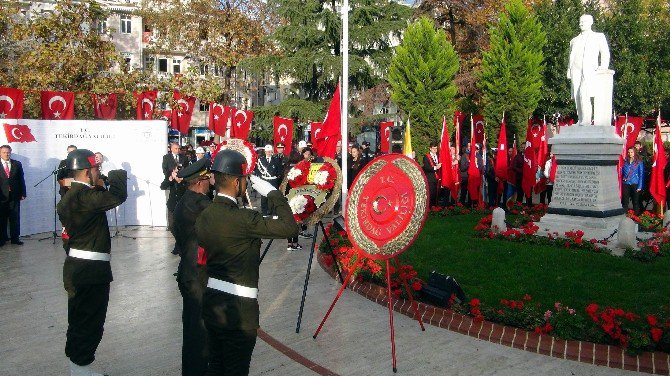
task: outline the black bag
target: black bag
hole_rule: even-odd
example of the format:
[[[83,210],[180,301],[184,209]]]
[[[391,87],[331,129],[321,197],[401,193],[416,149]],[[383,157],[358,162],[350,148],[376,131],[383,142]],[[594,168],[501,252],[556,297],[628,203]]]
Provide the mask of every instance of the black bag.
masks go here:
[[[457,303],[463,302],[466,298],[463,290],[456,280],[452,277],[448,276],[432,271],[429,277],[427,285],[423,285],[422,292],[427,300],[435,305],[442,307],[448,307],[451,296],[454,295]]]

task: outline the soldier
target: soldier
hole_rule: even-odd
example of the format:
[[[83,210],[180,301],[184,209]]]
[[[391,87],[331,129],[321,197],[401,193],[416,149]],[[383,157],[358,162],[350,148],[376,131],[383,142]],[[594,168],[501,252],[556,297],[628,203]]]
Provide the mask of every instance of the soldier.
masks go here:
[[[262,179],[268,182],[277,189],[280,183],[279,178],[282,171],[282,161],[277,157],[273,155],[273,147],[270,145],[265,145],[264,150],[265,155],[259,157],[256,165],[257,175]],[[261,197],[261,213],[264,215],[268,215],[268,201],[266,197]]]
[[[127,197],[127,173],[122,170],[111,170],[108,177],[109,190],[92,189],[100,174],[94,153],[85,149],[76,149],[67,156],[66,165],[72,174],[73,180],[71,187],[57,205],[57,212],[62,223],[69,233],[69,240],[64,246],[68,255],[65,260],[63,268],[64,286],[68,294],[68,324],[65,354],[70,360],[71,376],[83,376],[100,375],[90,370],[89,365],[94,361],[96,349],[102,337],[109,298],[110,284],[113,278],[110,263],[111,243],[106,211],[123,204]]]
[[[276,144],[277,155],[276,153],[276,155],[279,161],[281,166],[281,170],[280,175],[278,181],[279,179],[280,185],[283,180],[283,179],[289,168],[289,162],[288,158],[284,153],[285,148],[285,144],[281,142],[280,142]]]
[[[188,188],[174,209],[174,224],[172,231],[179,249],[181,259],[178,267],[177,276],[178,287],[183,299],[183,311],[182,315],[183,329],[182,362],[182,375],[204,375],[207,369],[206,338],[206,331],[201,317],[203,288],[198,279],[199,268],[197,264],[198,248],[197,240],[195,236],[195,225],[197,217],[211,202],[207,195],[210,187],[209,159],[203,158],[179,171],[177,176],[185,181]]]
[[[251,176],[252,187],[260,194],[268,198],[270,210],[276,215],[272,217],[264,217],[256,211],[238,208],[236,200],[246,189],[247,181],[245,172],[247,161],[241,153],[228,149],[218,153],[212,165],[217,193],[212,204],[203,211],[196,221],[196,233],[199,245],[204,248],[207,260],[208,283],[203,298],[203,317],[207,330],[209,357],[209,367],[207,375],[248,375],[251,356],[255,345],[259,323],[259,308],[257,300],[261,239],[294,237],[298,235],[298,227],[285,197],[269,183],[256,176]]]

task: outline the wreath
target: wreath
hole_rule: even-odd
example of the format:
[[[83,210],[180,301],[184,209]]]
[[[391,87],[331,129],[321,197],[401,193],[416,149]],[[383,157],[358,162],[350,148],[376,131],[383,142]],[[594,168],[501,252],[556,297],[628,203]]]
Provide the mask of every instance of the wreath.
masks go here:
[[[287,172],[288,183],[291,188],[296,188],[306,184],[307,182],[308,176],[310,169],[311,164],[309,161],[303,160],[290,169],[288,173]]]
[[[329,190],[333,189],[337,175],[335,168],[329,163],[324,163],[317,172],[314,177],[314,183],[318,189],[323,190]]]
[[[309,195],[295,195],[289,202],[294,218],[297,222],[301,222],[308,217],[317,210],[313,197]]]
[[[232,138],[234,139],[223,140],[217,145],[211,153],[211,161],[214,161],[218,152],[225,149],[229,149],[240,152],[244,156],[247,161],[245,174],[250,174],[254,171],[257,159],[257,155],[252,144],[245,140]]]

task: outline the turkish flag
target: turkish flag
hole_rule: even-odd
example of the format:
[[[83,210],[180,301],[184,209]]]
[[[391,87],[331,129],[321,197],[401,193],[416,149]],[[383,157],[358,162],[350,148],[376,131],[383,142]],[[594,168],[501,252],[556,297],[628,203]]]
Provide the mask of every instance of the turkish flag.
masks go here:
[[[615,121],[615,130],[617,134],[626,140],[626,145],[625,149],[633,147],[638,138],[641,129],[644,122],[644,118],[640,117],[618,116]]]
[[[291,145],[292,143],[293,127],[294,122],[293,119],[276,116],[274,118],[274,143],[275,145],[280,142],[285,144],[284,154],[288,156],[290,153],[292,148]]]
[[[228,106],[224,106],[218,103],[214,102],[210,102],[209,111],[209,117],[208,128],[216,134],[225,138],[227,125],[229,120],[231,116],[232,108]]]
[[[117,103],[117,93],[112,93],[105,95],[99,95],[94,93],[92,96],[94,107],[94,111],[96,119],[111,120],[116,119]]]
[[[41,102],[42,118],[45,120],[70,120],[74,119],[74,92],[54,91],[41,91]]]
[[[17,125],[7,124],[3,124],[4,129],[8,143],[18,142],[22,143],[25,142],[35,142],[36,140],[32,134],[28,125],[16,124]]]
[[[447,122],[446,121],[446,117],[443,117],[443,125],[441,135],[440,150],[439,148],[438,160],[441,165],[440,172],[441,186],[449,189],[453,193],[455,186],[455,182],[453,178],[452,167],[452,161],[450,149],[450,141]]]
[[[542,133],[542,123],[538,119],[530,118],[528,120],[527,128],[526,141],[531,143],[533,150],[537,150],[540,148]]]
[[[480,144],[482,144],[484,140],[485,129],[484,128],[485,121],[483,116],[481,115],[473,115],[472,120],[474,124],[474,142]]]
[[[390,127],[394,126],[394,121],[388,121],[379,123],[380,143],[380,151],[383,153],[389,153],[390,137]]]
[[[323,139],[318,138],[318,137],[322,131],[323,123],[321,122],[312,122],[310,125],[310,139],[312,143],[312,147],[317,155],[321,155],[321,146]]]
[[[526,197],[530,197],[532,193],[533,188],[535,185],[536,181],[537,163],[537,159],[531,142],[527,139],[523,153],[524,161],[522,177],[522,188],[523,192]]]
[[[471,200],[482,204],[481,195],[481,187],[482,179],[480,170],[477,164],[475,141],[474,133],[471,138],[471,143],[469,159],[468,176],[468,190]]]
[[[230,136],[233,138],[238,138],[246,141],[250,132],[254,114],[252,111],[247,111],[233,108],[233,115],[232,119],[231,132]]]
[[[0,87],[0,119],[19,119],[23,118],[24,92],[19,89]]]
[[[172,109],[171,123],[171,127],[178,130],[183,134],[187,134],[189,130],[191,119],[195,104],[196,98],[192,96],[182,96],[181,93],[175,90],[173,93],[173,99],[177,101],[177,107]]]
[[[141,92],[134,92],[133,94],[136,100],[136,120],[152,120],[155,105],[158,92],[155,90],[151,91]]]
[[[328,111],[323,123],[323,126],[318,139],[323,139],[320,143],[321,151],[321,155],[326,157],[335,158],[337,142],[341,139],[341,115],[340,92],[340,84],[339,81],[330,103]]]
[[[652,166],[651,169],[650,192],[651,194],[659,205],[663,205],[665,203],[666,195],[666,184],[664,178],[664,170],[667,163],[663,143],[661,136],[660,125],[661,121],[659,112],[654,138]]]
[[[546,121],[543,121],[542,129],[540,133],[540,142],[539,147],[537,151],[537,154],[538,166],[543,169],[548,157],[548,139],[547,126]]]
[[[496,157],[494,169],[495,171],[495,176],[501,181],[506,181],[508,177],[508,145],[506,131],[506,124],[503,118],[501,124],[497,147]]]

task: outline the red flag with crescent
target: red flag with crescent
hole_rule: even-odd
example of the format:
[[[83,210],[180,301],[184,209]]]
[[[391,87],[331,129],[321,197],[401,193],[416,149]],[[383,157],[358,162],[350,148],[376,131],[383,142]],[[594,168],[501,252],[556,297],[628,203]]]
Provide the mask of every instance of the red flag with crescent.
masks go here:
[[[74,119],[74,92],[56,91],[41,91],[41,102],[42,118],[45,120],[70,120]]]
[[[495,163],[494,169],[495,171],[495,176],[500,180],[505,182],[508,178],[508,148],[509,146],[507,141],[506,126],[504,118],[501,123],[497,147]]]
[[[320,134],[321,135],[323,124],[322,122],[311,122],[310,127],[310,140],[312,143],[312,147],[317,155],[321,155],[321,146],[324,138],[319,138]]]
[[[177,101],[177,107],[172,109],[171,122],[171,127],[178,130],[183,134],[187,134],[189,130],[191,120],[196,100],[196,98],[192,96],[182,96],[181,93],[175,90],[173,93],[173,99]]]
[[[484,128],[485,121],[483,116],[481,115],[473,115],[472,118],[474,125],[474,142],[480,144],[482,144],[484,140],[485,129]]]
[[[455,182],[453,178],[452,161],[450,147],[450,140],[447,121],[446,122],[446,117],[443,117],[443,125],[441,135],[440,150],[439,148],[438,160],[442,167],[440,171],[441,186],[448,188],[452,193],[455,187]]]
[[[208,128],[216,134],[225,138],[227,125],[230,117],[232,108],[228,106],[224,106],[218,103],[214,102],[210,102],[209,109],[209,117]]]
[[[230,136],[233,138],[238,138],[246,141],[250,132],[254,114],[252,111],[247,111],[239,109],[232,108],[232,119]]]
[[[3,87],[0,87],[0,119],[19,119],[23,118],[24,92],[19,89]]]
[[[92,96],[94,108],[94,113],[96,118],[106,120],[112,120],[116,118],[117,106],[117,93],[101,94],[97,94],[93,93]]]
[[[661,124],[660,111],[659,113],[654,136],[653,153],[653,157],[651,171],[651,177],[649,191],[659,205],[664,205],[666,198],[666,185],[664,177],[664,172],[667,162],[665,155],[665,151],[661,137],[660,122]]]
[[[524,162],[522,176],[522,188],[523,192],[526,197],[530,197],[532,193],[533,188],[535,185],[536,181],[537,163],[537,159],[531,142],[527,139],[523,153]]]
[[[380,151],[383,153],[389,153],[390,133],[390,127],[394,126],[394,121],[379,122],[380,142]]]
[[[21,143],[26,142],[35,142],[36,140],[32,134],[30,129],[28,125],[16,124],[4,124],[3,126],[8,143],[19,142]]]
[[[134,92],[133,94],[136,100],[136,120],[152,120],[156,101],[158,92],[155,90],[151,91],[141,92]]]
[[[474,117],[472,117],[471,130],[470,148],[468,172],[468,178],[467,187],[471,200],[482,204],[481,195],[481,186],[482,178],[480,169],[477,163],[476,151],[475,142],[474,121]]]
[[[341,138],[341,115],[340,92],[340,85],[339,81],[330,103],[328,111],[323,123],[322,131],[319,138],[324,138],[320,145],[321,149],[321,155],[330,158],[335,158],[336,152],[336,147],[338,142]]]
[[[540,148],[542,135],[542,122],[538,119],[533,118],[529,118],[528,121],[527,126],[526,141],[530,143],[534,151],[538,150]]]
[[[615,130],[617,134],[626,140],[626,145],[625,149],[633,147],[638,138],[641,129],[644,122],[644,118],[640,117],[634,117],[628,116],[622,115],[624,116],[618,116],[615,121]]]
[[[277,143],[284,143],[285,147],[284,154],[288,156],[290,154],[292,147],[291,147],[293,131],[293,126],[294,122],[293,119],[276,116],[274,118],[274,143],[276,148]]]

